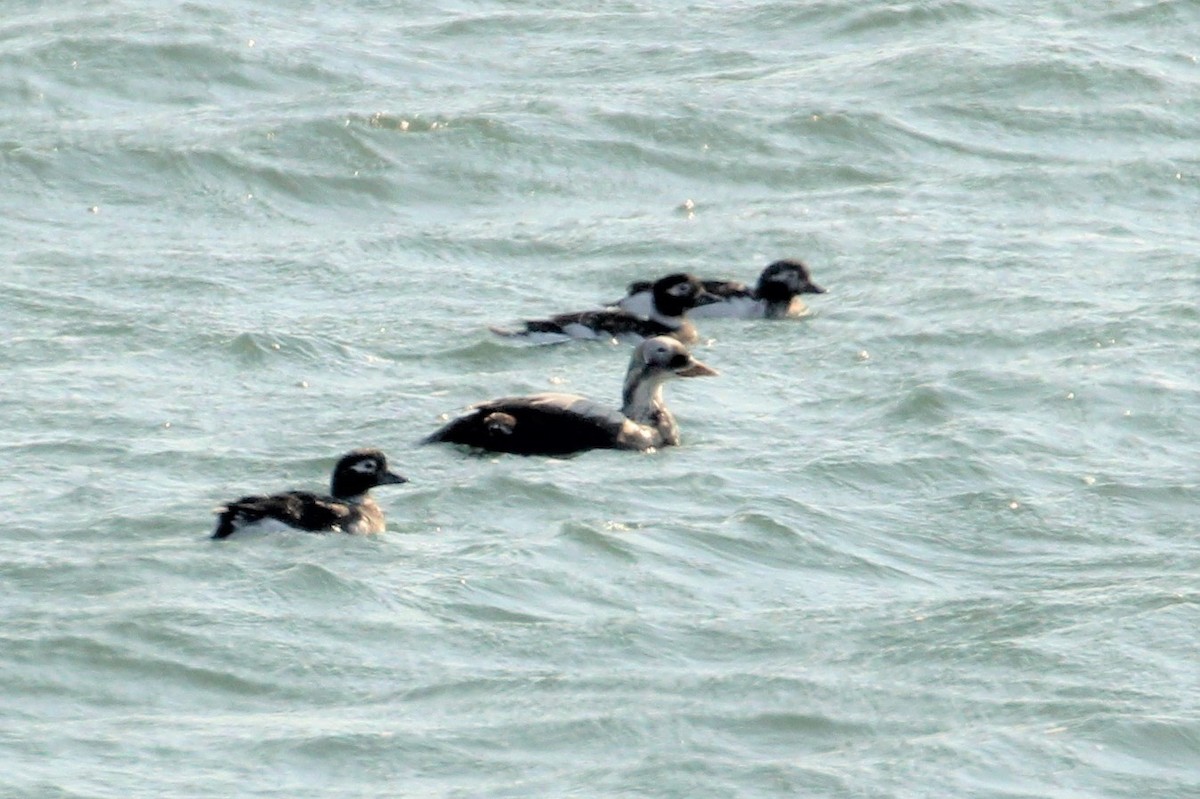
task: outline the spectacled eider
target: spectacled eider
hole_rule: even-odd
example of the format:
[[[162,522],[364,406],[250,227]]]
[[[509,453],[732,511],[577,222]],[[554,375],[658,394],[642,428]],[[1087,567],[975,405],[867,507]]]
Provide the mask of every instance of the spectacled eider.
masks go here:
[[[527,455],[566,455],[597,448],[642,450],[679,444],[679,428],[662,398],[663,383],[672,378],[717,375],[717,371],[695,359],[681,342],[668,336],[656,336],[645,340],[634,349],[624,383],[623,404],[620,412],[576,395],[551,393],[497,399],[473,405],[470,412],[450,422],[421,442],[425,444],[443,442],[464,445],[491,451]]]
[[[812,281],[805,266],[800,260],[785,260],[775,261],[764,269],[755,288],[751,290],[745,284],[734,281],[708,280],[702,282],[705,290],[714,300],[699,305],[688,314],[695,318],[765,318],[770,319],[801,316],[809,311],[798,295],[807,293],[818,294],[826,291]],[[635,282],[628,287],[627,295],[614,305],[636,315],[648,309],[651,298],[651,283]]]
[[[212,539],[224,539],[236,532],[293,530],[317,533],[340,532],[355,534],[376,534],[385,531],[384,513],[369,495],[370,489],[383,485],[407,483],[407,478],[389,471],[385,454],[375,449],[360,449],[348,453],[339,460],[333,471],[330,496],[303,491],[291,491],[268,496],[262,495],[246,496],[217,509],[218,519]]]
[[[618,308],[607,308],[559,315],[543,320],[524,321],[523,329],[515,330],[491,328],[497,335],[559,341],[571,338],[581,339],[602,338],[635,338],[640,339],[661,335],[671,336],[687,344],[694,343],[698,337],[695,327],[685,318],[688,311],[706,302],[715,302],[717,298],[707,293],[698,279],[686,273],[675,273],[647,285],[643,312],[635,313]]]

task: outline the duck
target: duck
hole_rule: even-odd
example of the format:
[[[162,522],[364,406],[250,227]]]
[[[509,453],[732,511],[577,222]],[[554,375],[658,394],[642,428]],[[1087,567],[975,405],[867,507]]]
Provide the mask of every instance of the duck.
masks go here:
[[[737,281],[713,280],[701,281],[706,295],[712,299],[692,309],[689,315],[694,318],[715,318],[772,319],[803,316],[809,311],[798,295],[806,293],[821,294],[827,291],[813,282],[804,263],[793,259],[776,260],[764,268],[754,290]],[[635,315],[642,313],[649,307],[651,283],[640,281],[629,285],[626,296],[612,305]]]
[[[566,456],[593,449],[648,450],[680,444],[679,426],[662,398],[663,385],[670,379],[719,375],[718,371],[693,357],[686,346],[673,336],[652,336],[635,346],[624,381],[621,410],[616,410],[574,394],[548,393],[495,399],[473,405],[467,413],[447,423],[420,443],[451,443],[493,452],[527,455]]]
[[[224,539],[238,532],[270,532],[289,530],[317,533],[379,534],[385,530],[385,518],[381,509],[369,495],[371,489],[379,486],[407,483],[407,478],[390,471],[385,454],[377,449],[356,449],[342,456],[334,467],[329,496],[305,491],[290,491],[269,495],[246,496],[217,508],[217,524],[211,538]]]
[[[646,285],[644,306],[638,314],[616,307],[561,314],[546,319],[525,321],[521,329],[515,330],[492,327],[492,332],[505,337],[522,337],[533,341],[544,342],[604,338],[611,339],[640,340],[661,335],[670,335],[686,345],[698,341],[697,328],[685,317],[689,311],[707,302],[716,302],[718,298],[706,292],[700,280],[688,273],[674,273]]]

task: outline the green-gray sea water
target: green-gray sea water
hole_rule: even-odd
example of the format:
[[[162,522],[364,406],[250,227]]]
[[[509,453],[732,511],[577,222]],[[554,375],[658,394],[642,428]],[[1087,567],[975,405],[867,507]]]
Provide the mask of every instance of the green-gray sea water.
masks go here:
[[[1188,0],[996,0],[521,3],[503,0],[304,2],[98,0],[57,4],[9,0],[0,5],[0,453],[0,795],[7,797],[719,797],[1192,798],[1200,795],[1200,5]],[[770,260],[801,257],[827,292],[801,321],[704,321],[696,354],[723,374],[667,387],[684,444],[652,454],[596,452],[569,459],[483,457],[415,442],[473,401],[510,394],[565,390],[617,405],[630,347],[602,342],[532,348],[492,336],[487,326],[610,302],[632,281],[679,271],[751,282]],[[382,448],[411,483],[375,492],[390,520],[382,537],[279,535],[210,542],[213,506],[250,492],[325,487],[338,454],[368,444]]]

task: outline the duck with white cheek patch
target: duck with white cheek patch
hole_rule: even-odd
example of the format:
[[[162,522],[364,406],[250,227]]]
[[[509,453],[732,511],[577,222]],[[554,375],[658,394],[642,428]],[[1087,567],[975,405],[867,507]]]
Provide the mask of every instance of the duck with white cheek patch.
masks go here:
[[[786,259],[774,262],[764,269],[755,287],[751,289],[743,283],[723,280],[704,280],[703,285],[706,293],[711,299],[690,311],[689,316],[693,318],[715,318],[772,319],[803,316],[809,313],[807,306],[800,298],[800,294],[823,294],[826,290],[811,281],[807,268],[801,261]],[[613,304],[635,315],[645,312],[651,304],[651,283],[635,282],[629,286],[627,296]]]
[[[333,471],[330,495],[323,495],[305,491],[291,491],[270,495],[255,495],[243,497],[217,509],[218,519],[212,538],[223,539],[240,532],[270,532],[286,530],[320,533],[378,534],[385,530],[384,513],[369,495],[371,489],[379,486],[406,483],[408,479],[389,470],[386,457],[379,450],[362,449],[350,452],[339,460]]]
[[[705,291],[700,281],[690,274],[676,273],[649,284],[647,299],[642,313],[634,313],[618,308],[608,308],[556,315],[547,319],[526,321],[521,329],[511,330],[493,327],[493,332],[506,337],[518,337],[541,343],[579,339],[641,339],[661,335],[668,335],[686,344],[692,344],[699,338],[695,327],[687,318],[688,311],[717,299]]]

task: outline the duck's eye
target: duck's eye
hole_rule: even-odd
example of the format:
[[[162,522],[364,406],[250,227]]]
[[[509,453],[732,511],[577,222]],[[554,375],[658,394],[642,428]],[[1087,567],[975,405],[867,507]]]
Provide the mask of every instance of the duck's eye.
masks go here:
[[[372,474],[376,473],[378,466],[374,460],[363,460],[352,465],[352,469],[357,472],[365,474]]]
[[[672,296],[679,297],[686,296],[692,293],[693,287],[688,283],[680,283],[668,288],[667,293]]]

